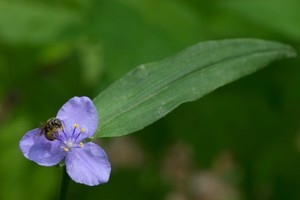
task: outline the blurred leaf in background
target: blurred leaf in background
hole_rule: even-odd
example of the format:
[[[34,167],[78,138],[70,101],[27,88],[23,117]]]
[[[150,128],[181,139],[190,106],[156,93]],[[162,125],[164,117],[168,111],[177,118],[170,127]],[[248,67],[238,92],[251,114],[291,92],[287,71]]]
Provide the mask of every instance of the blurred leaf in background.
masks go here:
[[[72,12],[70,9],[54,7],[49,5],[45,5],[41,3],[12,2],[8,1],[1,1],[0,13],[0,32],[1,38],[6,41],[4,42],[11,43],[44,44],[53,42],[57,39],[61,37],[67,32],[72,33],[74,28],[79,26],[79,19],[75,12]]]
[[[299,51],[300,43],[298,12],[300,2],[295,0],[252,1],[234,0],[225,1],[161,0],[80,0],[16,1],[0,0],[0,7],[0,150],[1,154],[0,169],[0,199],[16,200],[21,199],[55,199],[60,176],[58,169],[40,167],[24,159],[18,149],[18,142],[24,133],[56,114],[56,112],[66,100],[75,95],[86,95],[92,98],[127,71],[140,64],[164,58],[199,41],[241,37],[261,38],[290,44]],[[254,199],[265,200],[300,199],[300,193],[300,159],[299,152],[300,103],[299,58],[291,60],[284,60],[273,64],[264,70],[220,89],[201,100],[183,105],[164,118],[136,134],[115,139],[101,139],[101,143],[112,158],[113,172],[109,183],[98,187],[87,187],[73,183],[70,186],[69,199],[164,199],[169,200],[180,199]]]

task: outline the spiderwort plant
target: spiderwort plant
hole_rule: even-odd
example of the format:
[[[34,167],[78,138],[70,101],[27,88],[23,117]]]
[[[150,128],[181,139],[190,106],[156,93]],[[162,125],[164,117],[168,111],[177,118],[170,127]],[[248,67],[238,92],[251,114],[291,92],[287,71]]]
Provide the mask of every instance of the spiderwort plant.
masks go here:
[[[64,160],[65,162],[67,173],[75,182],[91,186],[94,186],[108,181],[110,175],[111,167],[106,154],[104,150],[96,144],[90,141],[86,141],[86,139],[94,135],[98,125],[98,115],[95,107],[91,100],[87,97],[73,97],[66,103],[62,107],[58,112],[56,118],[60,120],[62,126],[56,130],[53,135],[55,139],[51,140],[47,139],[44,134],[41,134],[42,128],[38,128],[28,131],[21,140],[19,146],[21,151],[26,158],[43,166],[53,166],[58,164]]]

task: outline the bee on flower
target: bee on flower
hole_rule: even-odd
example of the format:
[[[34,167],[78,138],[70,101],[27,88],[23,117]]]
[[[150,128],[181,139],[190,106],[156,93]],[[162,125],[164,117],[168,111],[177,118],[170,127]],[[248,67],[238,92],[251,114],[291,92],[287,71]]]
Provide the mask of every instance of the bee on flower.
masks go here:
[[[93,136],[98,126],[98,115],[95,107],[91,100],[87,97],[73,97],[66,103],[62,107],[58,112],[56,117],[49,119],[44,127],[37,128],[29,131],[24,135],[19,144],[20,149],[24,156],[28,159],[35,162],[40,165],[45,166],[53,166],[58,164],[63,161],[65,162],[67,172],[71,179],[78,183],[93,186],[107,182],[110,176],[111,168],[108,158],[104,150],[96,144],[85,139]]]

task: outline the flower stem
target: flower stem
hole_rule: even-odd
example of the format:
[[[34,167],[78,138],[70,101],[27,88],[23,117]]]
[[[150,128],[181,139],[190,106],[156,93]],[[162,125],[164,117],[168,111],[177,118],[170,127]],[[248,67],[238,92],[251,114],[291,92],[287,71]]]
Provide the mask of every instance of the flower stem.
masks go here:
[[[69,177],[66,171],[65,167],[63,167],[62,171],[63,169],[62,175],[60,189],[59,193],[58,200],[64,200],[66,199],[68,187],[70,178]]]

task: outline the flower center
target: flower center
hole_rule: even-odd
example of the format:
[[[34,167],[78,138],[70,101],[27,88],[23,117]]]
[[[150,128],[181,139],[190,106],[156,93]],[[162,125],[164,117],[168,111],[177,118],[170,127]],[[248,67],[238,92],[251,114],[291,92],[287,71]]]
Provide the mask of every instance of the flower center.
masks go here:
[[[84,132],[86,131],[84,130],[86,129],[82,128],[78,131],[79,125],[77,124],[73,124],[74,128],[72,133],[70,137],[65,141],[63,141],[63,145],[62,148],[63,148],[65,152],[69,152],[71,150],[69,149],[76,148],[82,148],[84,146],[83,142],[77,142],[78,137]]]
[[[73,146],[73,142],[72,141],[68,141],[65,143],[67,148],[72,148]]]

